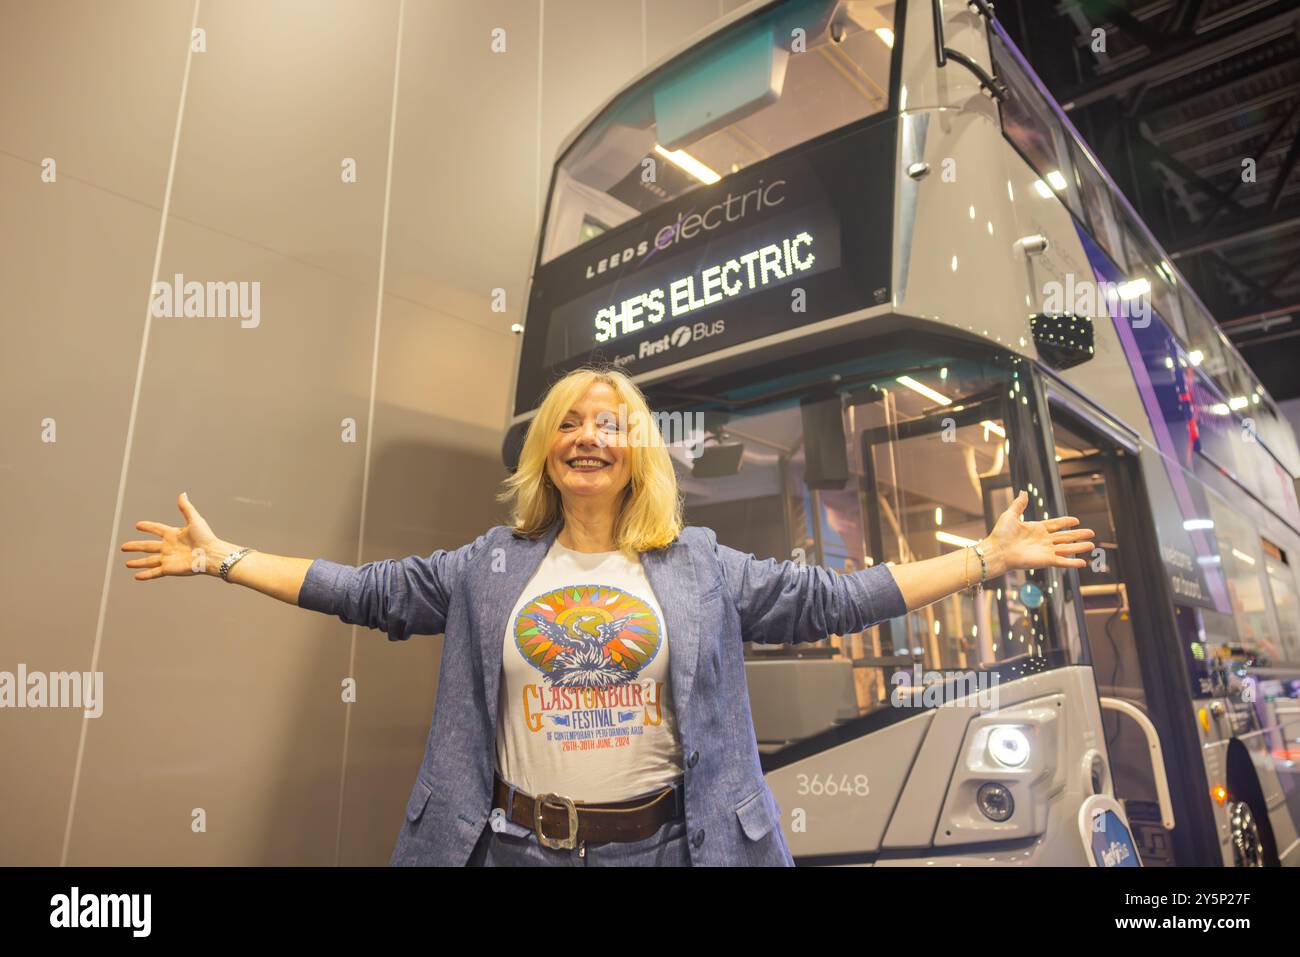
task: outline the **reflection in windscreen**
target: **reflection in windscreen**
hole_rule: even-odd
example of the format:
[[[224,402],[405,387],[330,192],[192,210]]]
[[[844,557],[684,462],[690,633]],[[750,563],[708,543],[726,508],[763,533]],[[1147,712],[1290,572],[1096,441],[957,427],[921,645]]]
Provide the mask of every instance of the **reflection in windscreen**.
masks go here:
[[[887,108],[895,4],[865,0],[793,0],[761,16],[735,24],[696,51],[640,82],[601,114],[565,154],[556,171],[541,259],[543,263],[699,186],[709,184],[789,148]]]
[[[674,449],[689,524],[713,527],[721,543],[765,559],[804,561],[847,574],[877,563],[919,561],[976,543],[1011,500],[1012,440],[1005,417],[1008,404],[1021,401],[1019,374],[1007,368],[965,361],[918,363],[912,354],[874,359],[874,365],[891,371],[853,375],[846,365],[836,392],[805,392],[776,383],[734,391],[752,399],[744,409],[705,408],[706,437],[703,454],[691,459],[686,449]],[[1031,671],[1053,639],[1046,618],[1053,578],[1014,573],[993,582],[980,594],[967,590],[898,620],[860,632],[795,646],[762,646],[763,635],[747,636],[747,676],[759,744],[773,749],[889,706],[902,670],[980,670],[1023,661]],[[758,405],[763,393],[784,396]]]

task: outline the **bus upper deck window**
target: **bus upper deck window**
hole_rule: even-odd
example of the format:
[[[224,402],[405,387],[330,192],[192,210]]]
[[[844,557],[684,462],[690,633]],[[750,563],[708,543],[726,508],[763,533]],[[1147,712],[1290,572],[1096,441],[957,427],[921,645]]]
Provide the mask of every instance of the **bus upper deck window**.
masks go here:
[[[1069,145],[1071,138],[1024,66],[996,31],[990,33],[990,48],[996,73],[1009,92],[999,109],[1004,134],[1020,153],[1039,178],[1034,185],[1037,192],[1045,198],[1056,196],[1081,220],[1085,211],[1080,200],[1081,183],[1074,171],[1074,164]]]
[[[614,100],[566,150],[555,171],[541,255],[542,264],[675,199],[813,139],[888,109],[895,4],[866,0],[795,0],[723,28],[717,35],[633,85]]]
[[[1128,267],[1119,227],[1108,186],[1091,158],[1077,142],[1072,142],[1075,167],[1080,183],[1089,228],[1093,236],[1122,272]]]

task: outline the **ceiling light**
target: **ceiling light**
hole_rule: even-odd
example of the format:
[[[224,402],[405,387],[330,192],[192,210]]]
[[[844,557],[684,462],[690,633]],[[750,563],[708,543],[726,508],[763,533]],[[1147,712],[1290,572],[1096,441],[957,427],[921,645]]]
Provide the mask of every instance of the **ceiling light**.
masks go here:
[[[976,545],[977,541],[950,533],[946,531],[939,531],[935,533],[936,539],[941,542],[958,547],[970,547]]]
[[[909,376],[904,375],[896,378],[898,383],[941,405],[951,405],[952,399],[928,387]]]
[[[1132,300],[1149,293],[1151,287],[1149,281],[1142,277],[1120,284],[1116,290],[1121,299],[1128,300]]]
[[[717,173],[683,150],[667,150],[657,143],[654,148],[656,152],[686,172],[707,185],[718,182],[721,178]]]

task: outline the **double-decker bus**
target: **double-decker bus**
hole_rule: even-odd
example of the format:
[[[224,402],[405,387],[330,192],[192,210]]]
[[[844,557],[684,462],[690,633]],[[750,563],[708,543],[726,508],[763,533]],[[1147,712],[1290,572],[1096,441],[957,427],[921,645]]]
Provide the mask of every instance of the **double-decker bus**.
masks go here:
[[[862,632],[794,646],[746,645],[746,672],[760,753],[797,863],[895,865],[1244,865],[1300,863],[1300,605],[1297,441],[1276,406],[982,2],[791,0],[748,3],[617,92],[563,144],[556,158],[533,268],[503,459],[513,467],[524,429],[551,380],[582,363],[611,362],[633,376],[661,417],[684,432],[670,443],[690,523],[713,527],[721,542],[763,558],[814,563],[847,573],[875,563],[921,560],[979,539],[1019,488],[1031,492],[1030,518],[1075,514],[1098,535],[1086,569],[1019,572]]]

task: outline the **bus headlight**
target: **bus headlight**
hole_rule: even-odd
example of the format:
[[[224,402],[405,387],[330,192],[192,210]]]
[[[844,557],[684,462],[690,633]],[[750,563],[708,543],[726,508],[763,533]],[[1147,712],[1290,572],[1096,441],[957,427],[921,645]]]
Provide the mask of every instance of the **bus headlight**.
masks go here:
[[[1004,785],[994,782],[987,782],[979,788],[976,796],[979,809],[984,816],[993,822],[1003,822],[1010,818],[1014,810],[1014,801],[1010,790]]]
[[[993,759],[999,764],[1008,768],[1019,768],[1027,762],[1030,752],[1030,746],[1028,738],[1020,728],[1001,724],[990,729],[988,741],[988,750]]]

